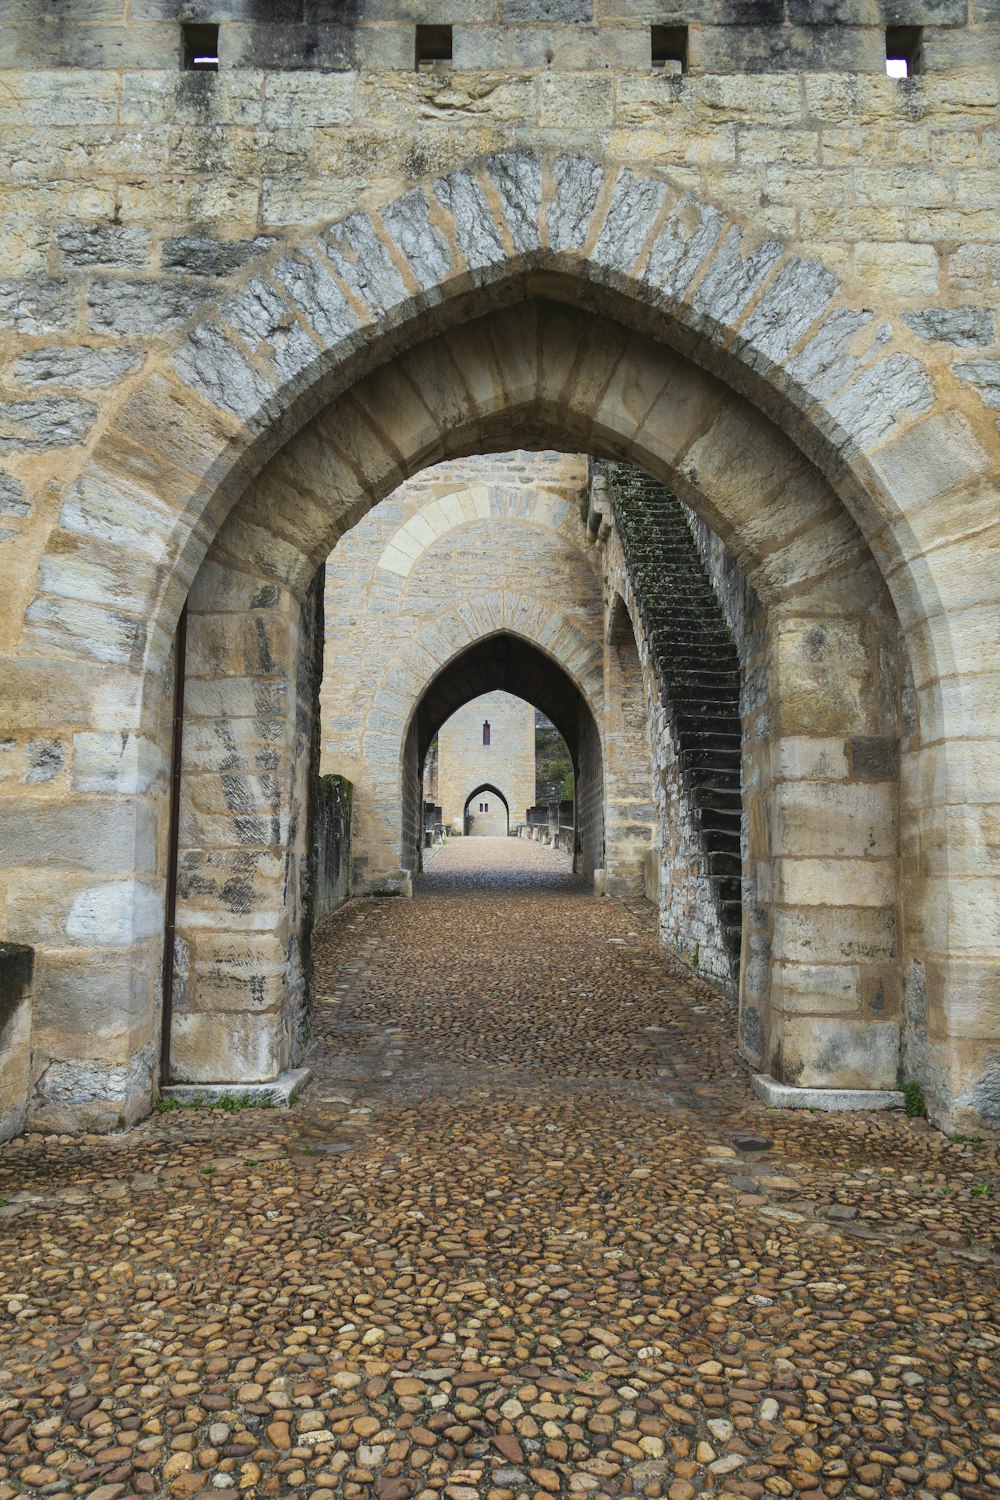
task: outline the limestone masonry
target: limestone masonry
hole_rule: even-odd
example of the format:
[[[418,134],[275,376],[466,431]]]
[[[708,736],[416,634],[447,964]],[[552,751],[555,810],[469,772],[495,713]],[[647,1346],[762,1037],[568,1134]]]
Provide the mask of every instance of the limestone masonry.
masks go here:
[[[336,736],[355,795],[360,881],[402,891],[420,862],[422,765],[434,733],[473,696],[530,685],[576,762],[576,870],[610,892],[644,890],[658,903],[663,939],[738,998],[741,1055],[783,1085],[887,1089],[918,1083],[940,1125],[974,1129],[1000,1120],[1000,347],[1000,4],[994,0],[852,0],[840,6],[696,0],[684,11],[639,0],[458,0],[429,16],[387,1],[6,0],[0,37],[0,911],[2,1130],[114,1130],[150,1112],[162,1083],[268,1083],[304,1058],[311,1038],[309,956],[315,776],[323,742]],[[322,566],[349,531],[373,546],[380,501],[399,514],[366,578],[378,649],[347,634],[356,664],[386,666],[366,709],[354,669],[321,693]],[[469,608],[420,613],[422,566],[449,543],[448,523],[479,530],[484,587]],[[590,463],[631,465],[659,488],[631,530]],[[360,578],[339,579],[332,564],[325,604],[361,611]],[[697,648],[699,617],[721,648],[718,681]],[[487,482],[461,466],[502,454]],[[526,580],[486,588],[493,567]]]

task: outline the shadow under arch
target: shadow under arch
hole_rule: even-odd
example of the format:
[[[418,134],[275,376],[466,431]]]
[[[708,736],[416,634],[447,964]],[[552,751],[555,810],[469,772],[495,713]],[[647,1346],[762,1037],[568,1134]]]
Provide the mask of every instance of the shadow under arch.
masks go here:
[[[588,877],[604,865],[604,754],[601,732],[591,704],[567,670],[540,648],[512,632],[500,631],[464,649],[433,677],[413,709],[404,740],[402,763],[402,846],[411,870],[421,868],[421,784],[425,758],[433,738],[448,718],[465,704],[486,693],[499,690],[512,694],[544,712],[565,740],[573,764],[575,829],[574,871]]]
[[[495,783],[485,782],[471,791],[465,801],[463,809],[463,831],[469,834],[469,808],[474,799],[484,794],[495,795],[503,805],[506,816],[506,831],[509,835],[510,827],[510,807],[506,796]]]

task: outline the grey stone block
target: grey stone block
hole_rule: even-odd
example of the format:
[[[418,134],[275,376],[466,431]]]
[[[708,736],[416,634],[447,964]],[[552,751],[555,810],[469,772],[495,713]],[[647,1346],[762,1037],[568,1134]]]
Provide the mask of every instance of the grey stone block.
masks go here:
[[[903,323],[921,339],[942,341],[959,346],[991,346],[996,339],[995,314],[991,308],[967,306],[955,308],[906,309],[901,314]]]
[[[986,404],[995,409],[1000,410],[1000,359],[984,359],[964,363],[954,366],[954,370],[960,379],[970,382],[979,392]]]
[[[503,263],[507,257],[498,230],[480,186],[471,173],[457,172],[434,182],[433,189],[438,200],[452,215],[460,248],[470,269]]]
[[[32,452],[55,447],[72,446],[85,440],[96,417],[96,408],[91,403],[71,398],[41,398],[36,400],[0,403],[0,450]]]
[[[539,245],[538,219],[541,200],[541,169],[538,159],[528,153],[500,153],[488,159],[488,170],[502,200],[506,222],[516,250],[523,253],[534,251]]]
[[[103,874],[112,873],[151,872],[155,865],[155,827],[153,809],[148,803],[119,798],[76,803],[33,800],[15,801],[8,798],[0,808],[0,841],[9,865],[29,868],[76,869]]]
[[[866,370],[849,386],[829,403],[830,415],[843,426],[857,445],[863,449],[873,445],[890,430],[900,414],[918,415],[930,408],[934,398],[933,385],[927,371],[919,361],[901,353],[880,361]],[[1000,406],[1000,380],[998,380],[997,401]],[[1000,361],[996,368],[1000,376]]]
[[[752,1090],[770,1107],[788,1109],[816,1109],[828,1111],[878,1110],[901,1109],[905,1105],[902,1091],[890,1090],[841,1089],[834,1087],[796,1087],[780,1083],[769,1074],[755,1074],[751,1081]]]
[[[590,22],[593,18],[592,0],[501,0],[501,21],[508,23],[537,21],[548,22]]]
[[[615,187],[611,205],[593,251],[593,260],[600,265],[626,272],[633,266],[663,205],[667,192],[666,184],[648,178],[640,179],[627,170],[621,174]]]
[[[231,23],[220,35],[221,61],[227,68],[260,70],[348,72],[359,66],[358,33],[355,27],[335,24],[291,24],[279,26],[255,22],[251,24]]]
[[[550,246],[557,251],[580,250],[584,243],[603,180],[603,168],[586,156],[560,157],[553,166],[554,191],[547,215],[547,227]]]
[[[430,219],[428,204],[421,190],[415,188],[389,203],[381,211],[380,216],[393,241],[409,264],[418,283],[429,288],[440,282],[453,266],[447,240]]]
[[[14,376],[21,384],[42,386],[52,384],[83,388],[99,388],[113,385],[140,366],[141,356],[134,350],[124,347],[98,349],[84,346],[72,347],[55,347],[30,351],[19,358],[14,367]]]
[[[791,374],[805,385],[819,399],[827,397],[842,386],[857,367],[859,358],[849,351],[850,342],[862,328],[872,323],[875,314],[866,309],[838,308],[826,319],[817,334],[793,360],[790,367]]]
[[[19,516],[26,516],[30,510],[30,503],[24,499],[24,491],[23,484],[13,476],[6,473],[0,472],[0,514]]]
[[[781,255],[783,247],[779,241],[769,240],[751,255],[742,256],[740,246],[742,231],[735,227],[728,232],[712,264],[695,292],[692,305],[718,323],[731,323],[738,317],[760,287]]]
[[[724,222],[721,211],[686,198],[680,201],[667,217],[665,224],[651,250],[642,279],[663,295],[670,296],[680,293],[690,284],[717,240]]]
[[[694,39],[692,65],[704,72],[774,73],[787,70],[829,72],[884,71],[884,42],[878,29],[837,25],[824,26],[779,24],[775,26],[752,24],[744,26],[700,26]]]
[[[248,239],[226,241],[203,235],[185,235],[167,239],[162,246],[161,263],[163,270],[213,277],[229,276],[251,261],[267,253],[276,243],[273,237],[264,236]]]
[[[174,1100],[187,1107],[217,1107],[221,1100],[235,1098],[247,1100],[252,1107],[292,1107],[311,1078],[311,1068],[298,1068],[285,1070],[273,1082],[249,1083],[238,1080],[228,1083],[177,1083],[163,1086],[160,1091],[161,1100]]]
[[[368,215],[356,214],[331,229],[323,241],[324,249],[340,277],[356,297],[375,312],[396,305],[405,298],[405,287],[401,276]]]
[[[286,290],[306,320],[327,345],[334,345],[351,334],[358,326],[358,318],[348,303],[339,285],[314,252],[306,250],[301,257],[288,257],[281,260],[274,269],[273,276]]]
[[[207,288],[189,285],[151,281],[96,281],[89,290],[90,327],[93,331],[123,334],[158,334],[170,327],[187,321],[211,293]]]
[[[741,333],[758,355],[779,363],[809,327],[818,320],[837,289],[836,278],[817,261],[794,256],[779,272],[773,284],[767,289],[741,329]]]
[[[0,328],[9,328],[19,333],[35,335],[57,332],[71,326],[75,320],[75,301],[74,290],[68,281],[37,277],[24,280],[0,279]]]
[[[237,347],[217,327],[204,325],[194,329],[174,358],[173,366],[182,380],[216,406],[247,422],[263,420],[262,410],[272,393],[262,374],[253,368]]]
[[[121,269],[143,269],[148,262],[151,239],[150,232],[139,228],[110,225],[68,224],[57,229],[57,242],[64,260],[73,267],[89,267],[96,266]]]

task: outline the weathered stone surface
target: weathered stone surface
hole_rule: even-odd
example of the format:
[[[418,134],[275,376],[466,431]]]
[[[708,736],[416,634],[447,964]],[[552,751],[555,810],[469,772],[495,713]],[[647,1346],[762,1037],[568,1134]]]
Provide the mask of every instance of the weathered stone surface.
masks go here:
[[[174,367],[184,381],[218,407],[245,421],[260,419],[260,411],[272,391],[262,374],[252,367],[236,346],[217,328],[202,326],[194,330],[173,360]]]
[[[752,344],[756,353],[777,363],[784,361],[792,348],[812,325],[820,319],[837,286],[835,278],[817,261],[795,257],[783,266],[772,284],[764,293],[740,329],[741,335]]]
[[[114,384],[139,367],[142,358],[136,350],[125,347],[116,349],[106,348],[54,346],[21,355],[14,368],[15,377],[22,385],[39,386],[51,384],[83,388],[105,387]]]
[[[70,398],[51,397],[31,400],[0,402],[0,450],[29,452],[76,445],[85,440],[97,415],[97,408],[92,403]]]
[[[649,235],[667,194],[666,185],[655,180],[639,179],[626,170],[617,182],[605,222],[594,246],[593,257],[596,263],[626,273],[632,268]]]
[[[368,215],[351,215],[322,238],[324,247],[341,279],[361,301],[373,311],[393,306],[402,300],[405,292],[402,279]]]
[[[318,255],[311,253],[300,258],[284,258],[274,267],[274,277],[286,290],[301,314],[326,344],[332,346],[352,333],[359,326],[357,317],[334,278],[327,271]]]
[[[54,333],[71,326],[75,320],[75,300],[70,282],[63,280],[49,280],[39,277],[30,280],[18,281],[6,279],[0,281],[0,328],[9,328],[19,333],[32,335]]]
[[[539,159],[533,155],[509,152],[492,156],[488,162],[488,171],[501,197],[506,222],[516,251],[526,253],[537,249],[539,245],[539,216],[541,205],[541,168]]]
[[[454,220],[457,240],[467,264],[473,268],[500,263],[507,257],[499,233],[479,183],[471,174],[462,172],[435,182],[434,193],[440,203],[449,210]]]
[[[5,473],[0,473],[0,514],[19,516],[26,516],[30,510],[30,505],[24,496],[24,485],[12,475]]]
[[[933,388],[927,372],[919,362],[901,353],[872,365],[839,395],[829,402],[830,414],[842,423],[855,443],[862,447],[872,446],[887,433],[901,416],[916,416],[928,410],[933,402]]]
[[[643,277],[656,291],[669,296],[684,291],[697,274],[718,237],[723,221],[721,213],[711,206],[697,203],[691,199],[682,199],[669,214],[651,250]]]
[[[202,235],[179,235],[164,241],[161,252],[161,266],[164,271],[175,271],[187,274],[226,278],[249,262],[266,254],[276,244],[273,237],[263,236],[242,240],[224,240]]]
[[[380,217],[419,284],[425,287],[431,287],[451,270],[451,257],[445,237],[430,220],[427,201],[421,189],[413,189],[380,210]]]
[[[92,331],[128,335],[150,334],[157,335],[187,320],[204,301],[208,295],[204,287],[154,281],[98,281],[92,283],[88,294],[89,320]]]
[[[549,244],[556,251],[581,250],[604,177],[603,167],[586,157],[560,157],[552,168],[554,192],[546,213],[546,220]]]
[[[954,308],[905,309],[901,315],[903,322],[922,339],[940,341],[960,346],[991,346],[996,336],[995,314],[991,308],[968,306]]]
[[[57,240],[64,262],[75,267],[97,267],[111,269],[144,269],[149,261],[152,236],[149,230],[131,226],[77,223],[61,226],[57,232]]]
[[[955,366],[955,372],[960,378],[969,382],[974,386],[988,405],[1000,411],[1000,359],[983,359],[964,362]]]
[[[742,237],[739,229],[733,228],[726,235],[708,270],[698,285],[693,298],[693,305],[717,322],[733,323],[759,289],[782,253],[782,246],[778,241],[769,240],[752,253],[744,255],[741,249]]]

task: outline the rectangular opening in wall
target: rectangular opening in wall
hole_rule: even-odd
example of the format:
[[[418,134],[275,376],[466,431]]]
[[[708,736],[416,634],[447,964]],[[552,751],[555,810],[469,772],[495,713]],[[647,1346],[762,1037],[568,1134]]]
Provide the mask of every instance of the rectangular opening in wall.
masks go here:
[[[452,29],[451,25],[427,25],[416,26],[416,68],[428,68],[441,63],[451,63],[453,56]]]
[[[922,28],[915,26],[895,26],[886,28],[886,73],[890,78],[909,78],[921,72]]]
[[[219,24],[184,24],[182,30],[184,68],[188,70],[203,71],[218,71],[219,61]]]
[[[651,45],[651,64],[653,68],[669,72],[682,73],[686,72],[688,67],[688,26],[676,26],[654,25],[650,27]]]

